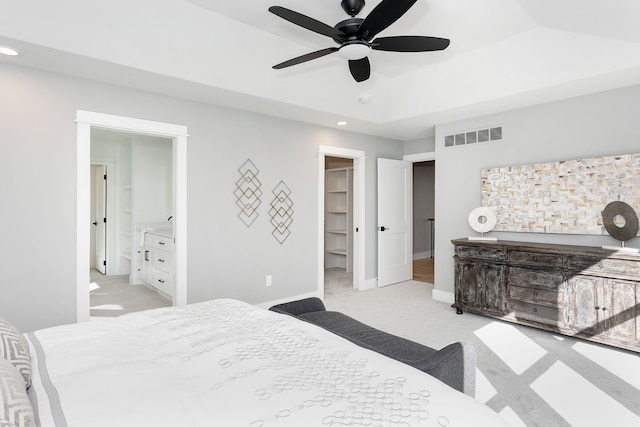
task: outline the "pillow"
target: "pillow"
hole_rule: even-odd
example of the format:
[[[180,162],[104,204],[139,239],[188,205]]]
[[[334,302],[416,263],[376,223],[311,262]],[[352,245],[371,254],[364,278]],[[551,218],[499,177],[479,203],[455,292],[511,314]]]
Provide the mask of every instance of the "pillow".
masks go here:
[[[0,427],[32,427],[36,425],[34,413],[29,399],[27,393],[23,378],[20,373],[13,364],[4,359],[0,358]]]
[[[24,379],[27,389],[31,383],[31,363],[28,344],[26,339],[21,332],[7,321],[0,317],[0,357],[11,362],[22,375]]]

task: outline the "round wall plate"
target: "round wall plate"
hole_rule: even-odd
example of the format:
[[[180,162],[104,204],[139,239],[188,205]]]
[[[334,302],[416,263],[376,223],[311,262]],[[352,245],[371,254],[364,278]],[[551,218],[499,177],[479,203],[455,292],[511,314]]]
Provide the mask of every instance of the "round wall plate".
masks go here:
[[[633,208],[627,203],[620,201],[615,201],[606,205],[606,206],[602,213],[604,227],[609,234],[616,239],[623,242],[633,239],[637,234],[639,229],[638,218]],[[615,218],[620,215],[624,221],[624,225],[620,226],[615,223]]]
[[[471,211],[469,215],[468,220],[469,224],[474,231],[481,233],[490,232],[495,226],[497,221],[495,213],[487,207],[479,207]]]

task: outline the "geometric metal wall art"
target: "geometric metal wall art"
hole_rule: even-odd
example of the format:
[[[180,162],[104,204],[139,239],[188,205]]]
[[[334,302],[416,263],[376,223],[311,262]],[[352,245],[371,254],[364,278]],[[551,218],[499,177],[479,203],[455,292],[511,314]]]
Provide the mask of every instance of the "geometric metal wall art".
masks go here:
[[[282,180],[279,183],[272,192],[274,195],[269,212],[271,218],[270,221],[274,229],[272,233],[273,237],[282,245],[291,233],[290,228],[293,221],[293,202],[291,198],[291,191]]]
[[[493,231],[504,231],[606,235],[602,213],[605,206],[614,201],[623,201],[636,211],[640,210],[640,153],[537,164],[512,166],[483,169],[481,173],[482,187],[482,206],[488,207],[496,211],[497,223]]]
[[[236,204],[240,210],[237,216],[247,227],[250,227],[259,215],[257,210],[261,203],[261,198],[262,194],[261,187],[262,184],[258,178],[259,171],[249,158],[248,158],[238,170],[240,177],[236,182],[236,188],[233,193],[236,197]]]

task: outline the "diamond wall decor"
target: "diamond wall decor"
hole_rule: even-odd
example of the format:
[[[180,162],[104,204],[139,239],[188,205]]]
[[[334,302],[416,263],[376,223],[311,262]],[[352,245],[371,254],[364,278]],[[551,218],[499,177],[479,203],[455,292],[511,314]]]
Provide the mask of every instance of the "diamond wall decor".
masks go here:
[[[259,215],[257,210],[261,203],[261,199],[262,194],[261,187],[261,183],[258,177],[259,171],[250,159],[247,159],[238,170],[240,177],[236,182],[236,188],[233,193],[236,197],[236,205],[241,209],[237,216],[247,227],[250,227]]]
[[[291,199],[291,191],[282,180],[279,183],[272,192],[274,195],[269,212],[270,218],[271,216],[270,222],[274,228],[272,234],[277,241],[282,245],[291,233],[289,228],[293,221],[293,202]]]

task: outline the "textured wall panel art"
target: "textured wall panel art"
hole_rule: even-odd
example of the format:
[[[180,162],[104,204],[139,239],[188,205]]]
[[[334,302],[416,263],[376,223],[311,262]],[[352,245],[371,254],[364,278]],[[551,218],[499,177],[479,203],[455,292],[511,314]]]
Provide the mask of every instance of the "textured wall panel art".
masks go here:
[[[293,202],[291,198],[291,191],[282,180],[279,183],[272,192],[274,195],[269,212],[270,218],[271,216],[270,222],[274,228],[272,235],[282,245],[291,233],[290,228],[293,221]]]
[[[632,206],[636,212],[640,211],[640,153],[538,164],[512,166],[483,169],[481,174],[482,182],[482,205],[495,209],[497,220],[495,231],[582,234],[608,235],[602,222],[602,211],[609,202],[620,200]]]
[[[241,211],[236,216],[249,228],[259,215],[257,210],[261,203],[261,198],[262,194],[261,187],[262,184],[258,178],[259,171],[250,159],[247,159],[238,170],[240,176],[236,183],[236,189],[233,191],[236,198],[236,204]]]

